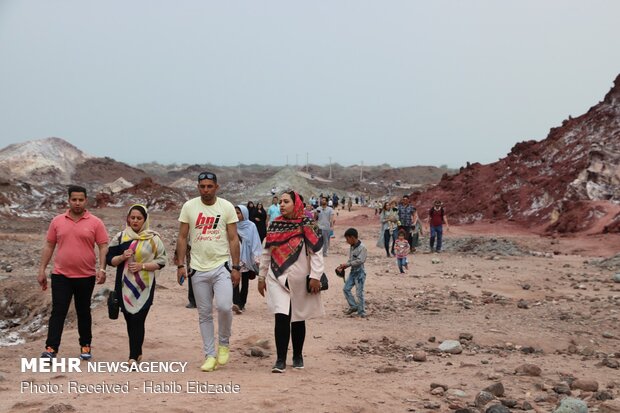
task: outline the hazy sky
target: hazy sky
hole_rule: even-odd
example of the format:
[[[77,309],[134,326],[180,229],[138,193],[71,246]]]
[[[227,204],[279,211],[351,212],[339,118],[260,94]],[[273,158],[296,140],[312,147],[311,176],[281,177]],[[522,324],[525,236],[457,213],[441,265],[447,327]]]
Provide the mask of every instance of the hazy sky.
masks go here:
[[[541,138],[570,115],[578,116],[601,100],[620,71],[620,0],[543,0],[307,1],[105,0],[0,0],[0,146],[52,136],[62,137],[91,155],[111,157],[132,164],[148,161],[232,165],[240,163],[304,164],[307,152],[311,163],[328,164],[330,159],[341,164],[441,165],[462,166],[466,161],[488,163],[505,156],[516,142]]]

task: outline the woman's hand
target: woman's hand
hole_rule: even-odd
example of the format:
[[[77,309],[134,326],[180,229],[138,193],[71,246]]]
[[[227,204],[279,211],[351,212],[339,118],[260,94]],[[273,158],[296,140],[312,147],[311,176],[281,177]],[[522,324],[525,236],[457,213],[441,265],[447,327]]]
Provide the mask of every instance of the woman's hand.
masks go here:
[[[315,279],[311,278],[309,282],[309,284],[310,290],[312,294],[316,294],[320,293],[320,286],[321,288],[320,280]]]
[[[264,297],[265,295],[266,286],[266,282],[264,276],[259,276],[258,279],[258,291],[260,295]]]
[[[125,250],[120,256],[121,261],[125,261],[130,258],[134,255],[134,250],[133,250],[129,248]]]
[[[135,273],[145,269],[145,263],[144,263],[133,262],[128,265],[128,270],[129,268],[130,272]]]

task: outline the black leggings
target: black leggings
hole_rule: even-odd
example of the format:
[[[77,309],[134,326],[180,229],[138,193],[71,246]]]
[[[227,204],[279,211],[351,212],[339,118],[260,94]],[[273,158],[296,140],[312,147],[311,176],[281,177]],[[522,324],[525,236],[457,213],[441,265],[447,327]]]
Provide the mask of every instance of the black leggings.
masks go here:
[[[274,330],[277,354],[277,359],[281,361],[286,361],[289,341],[292,338],[293,354],[293,359],[302,356],[303,347],[305,339],[306,330],[304,321],[291,322],[291,315],[278,313],[275,316],[275,326]]]
[[[142,347],[145,336],[145,321],[150,309],[150,303],[147,303],[138,313],[134,314],[123,311],[123,314],[126,321],[129,340],[129,348],[130,346],[129,359],[137,360],[142,354]]]

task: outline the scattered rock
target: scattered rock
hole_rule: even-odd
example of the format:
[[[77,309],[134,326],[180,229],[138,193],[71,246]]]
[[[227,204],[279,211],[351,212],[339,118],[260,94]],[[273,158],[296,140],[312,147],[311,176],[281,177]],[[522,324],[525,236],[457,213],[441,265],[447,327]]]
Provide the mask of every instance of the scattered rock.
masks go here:
[[[571,395],[571,389],[568,383],[564,382],[560,382],[553,386],[553,390],[555,393],[560,394]]]
[[[599,385],[597,381],[593,380],[581,379],[580,379],[573,381],[571,384],[571,389],[579,389],[585,391],[594,392],[598,391]]]
[[[407,357],[411,357],[412,360],[418,362],[424,362],[427,360],[427,356],[426,352],[422,350],[419,350],[414,352],[410,355]]]
[[[614,335],[612,333],[608,332],[603,332],[602,335],[602,337],[612,339],[610,338],[614,338]]]
[[[253,346],[246,349],[246,350],[244,354],[247,356],[252,357],[269,357],[270,353],[263,348],[257,346]]]
[[[445,392],[444,388],[442,387],[437,387],[431,390],[431,394],[439,396],[443,396]]]
[[[504,396],[505,390],[503,384],[500,382],[491,385],[483,389],[483,391],[488,392],[495,396],[496,397],[500,397]]]
[[[430,385],[431,390],[432,389],[436,389],[434,388],[440,387],[444,389],[444,391],[447,391],[449,387],[447,385],[439,383],[432,382]]]
[[[450,395],[455,396],[461,398],[467,397],[467,395],[463,390],[457,389],[450,389],[446,392]]]
[[[512,408],[516,407],[518,404],[517,400],[511,399],[500,399],[501,403],[507,407]]]
[[[620,283],[620,273],[617,273],[613,275],[612,280],[616,283]]]
[[[613,395],[610,392],[606,391],[599,391],[601,392],[597,392],[594,394],[594,398],[597,400],[603,401],[607,400],[611,400],[613,399]]]
[[[620,413],[620,400],[607,400],[609,401],[605,401],[599,405],[599,413]]]
[[[392,366],[383,366],[376,369],[375,370],[376,373],[384,374],[385,373],[390,373],[397,372],[400,370],[396,367]]]
[[[581,350],[580,354],[584,356],[590,356],[594,355],[595,351],[592,347],[586,346]]]
[[[529,309],[529,304],[524,300],[522,299],[518,301],[517,306],[518,308],[525,309]]]
[[[558,394],[565,394],[568,396],[572,395],[571,394],[570,387],[567,383],[562,381],[554,386],[553,387],[553,391],[557,393]]]
[[[473,334],[469,333],[460,333],[459,336],[459,340],[464,340],[471,341],[473,338]]]
[[[60,403],[61,404],[56,404],[51,406],[47,409],[42,412],[44,413],[60,413],[71,412],[75,412],[76,410],[72,405]]]
[[[536,349],[530,346],[525,346],[520,349],[520,351],[526,354],[532,354],[536,352]]]
[[[617,360],[612,359],[608,358],[604,358],[601,364],[607,367],[615,369],[619,369],[620,367],[620,362]]]
[[[510,410],[505,406],[501,404],[495,404],[486,409],[485,413],[510,413]]]
[[[528,290],[531,288],[531,285],[526,283],[525,285],[524,283],[521,287],[523,288],[521,289]]]
[[[264,349],[269,349],[270,347],[270,340],[268,339],[260,339],[256,341],[255,345]]]
[[[562,400],[559,405],[554,411],[554,413],[588,413],[588,408],[586,403],[582,400],[574,398],[569,397]]]
[[[485,391],[480,391],[476,396],[474,402],[475,406],[481,408],[482,408],[488,404],[491,401],[495,399],[495,396],[489,392]]]
[[[438,348],[441,352],[453,354],[458,354],[462,353],[463,349],[462,349],[460,341],[452,340],[444,340],[439,346]]]
[[[515,374],[519,375],[530,376],[536,376],[534,377],[540,376],[542,372],[541,368],[535,365],[531,364],[523,364],[516,368],[515,373]]]

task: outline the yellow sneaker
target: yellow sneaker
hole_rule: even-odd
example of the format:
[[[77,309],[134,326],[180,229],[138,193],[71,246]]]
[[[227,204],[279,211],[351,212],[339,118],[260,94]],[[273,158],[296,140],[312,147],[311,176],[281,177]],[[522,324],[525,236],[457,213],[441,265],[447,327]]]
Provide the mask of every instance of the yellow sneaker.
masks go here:
[[[218,353],[217,362],[220,365],[225,365],[229,360],[229,347],[227,346],[220,345],[218,349]]]
[[[209,372],[213,371],[217,369],[218,365],[216,358],[212,356],[208,356],[201,367],[201,370],[205,372]]]

